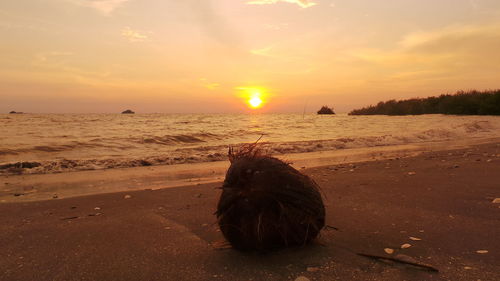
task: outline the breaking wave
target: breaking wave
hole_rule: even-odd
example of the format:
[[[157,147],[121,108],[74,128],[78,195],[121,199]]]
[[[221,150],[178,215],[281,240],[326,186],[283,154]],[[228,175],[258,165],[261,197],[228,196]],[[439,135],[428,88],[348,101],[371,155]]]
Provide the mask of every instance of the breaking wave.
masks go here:
[[[167,135],[159,137],[159,136],[144,137],[140,143],[148,143],[166,145],[188,143],[186,144],[196,143],[200,143],[209,141],[217,138],[217,135],[208,133],[199,133],[201,134],[187,135]]]
[[[206,162],[226,160],[227,147],[254,141],[263,135],[260,148],[274,155],[382,146],[401,145],[414,143],[433,142],[462,139],[500,138],[500,117],[485,117],[416,116],[408,117],[377,117],[337,116],[330,118],[312,116],[306,119],[300,114],[290,115],[266,115],[254,117],[243,115],[195,115],[194,119],[191,117],[167,115],[164,119],[162,115],[146,116],[139,123],[127,124],[123,119],[102,115],[107,118],[93,116],[77,129],[65,127],[55,129],[53,123],[60,119],[72,119],[58,122],[62,126],[74,126],[77,122],[73,116],[49,116],[50,127],[41,127],[37,133],[34,128],[38,124],[31,124],[35,119],[37,123],[46,120],[42,117],[34,118],[23,126],[31,129],[19,132],[19,124],[3,123],[12,130],[3,135],[17,136],[8,138],[0,143],[0,174],[22,174],[57,173],[75,171]],[[55,131],[52,135],[45,133],[49,129]],[[162,131],[173,132],[170,134],[161,134]]]

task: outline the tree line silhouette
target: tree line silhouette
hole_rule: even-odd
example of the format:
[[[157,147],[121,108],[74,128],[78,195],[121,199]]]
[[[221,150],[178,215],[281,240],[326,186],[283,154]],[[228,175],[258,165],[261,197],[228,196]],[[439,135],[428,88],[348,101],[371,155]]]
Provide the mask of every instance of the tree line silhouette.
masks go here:
[[[373,105],[351,111],[348,115],[410,115],[433,114],[468,115],[500,115],[500,89],[492,90],[479,91],[475,90],[465,91],[459,91],[452,95],[448,94],[444,94],[437,97],[420,98],[416,98],[405,100],[391,100],[384,102],[380,102],[374,106]]]

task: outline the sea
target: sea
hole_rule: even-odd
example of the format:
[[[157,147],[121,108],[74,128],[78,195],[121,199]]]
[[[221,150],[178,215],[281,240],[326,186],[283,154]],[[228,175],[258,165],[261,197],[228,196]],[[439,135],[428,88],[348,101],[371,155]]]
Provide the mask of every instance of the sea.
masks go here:
[[[500,140],[500,116],[458,116],[436,115],[404,116],[350,116],[346,114],[328,115],[302,114],[30,114],[1,114],[0,119],[0,174],[40,174],[133,167],[222,161],[226,161],[228,148],[258,141],[262,150],[276,156],[287,154],[342,150],[347,151],[351,149],[460,140]]]

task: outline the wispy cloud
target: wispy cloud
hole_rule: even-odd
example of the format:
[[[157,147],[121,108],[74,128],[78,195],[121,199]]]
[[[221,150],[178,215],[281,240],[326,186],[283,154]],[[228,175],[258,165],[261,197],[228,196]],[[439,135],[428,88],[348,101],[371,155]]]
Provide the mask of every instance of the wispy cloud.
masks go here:
[[[437,30],[426,32],[411,33],[404,37],[395,48],[390,50],[376,49],[364,49],[352,50],[349,55],[354,60],[348,64],[357,65],[358,69],[364,69],[364,74],[373,81],[384,81],[388,83],[405,82],[411,81],[424,84],[439,80],[443,83],[447,82],[460,88],[461,83],[482,81],[484,86],[491,82],[492,74],[498,76],[500,69],[500,55],[497,51],[500,47],[500,24],[451,26]]]
[[[211,90],[214,90],[220,86],[220,84],[218,83],[209,83],[211,84],[206,84],[205,87]]]
[[[316,5],[318,4],[311,0],[250,0],[252,1],[247,1],[247,4],[252,5],[262,5],[275,4],[281,2],[296,4],[303,8],[308,8]]]
[[[115,10],[121,6],[126,2],[131,1],[129,0],[69,0],[69,1],[81,6],[92,8],[105,15],[111,15]]]
[[[210,90],[215,90],[220,87],[220,84],[218,83],[208,81],[208,79],[206,78],[200,78],[200,80],[202,84],[202,86]]]
[[[122,29],[121,35],[129,41],[132,42],[140,42],[147,41],[149,37],[148,36],[145,32],[137,30],[132,29],[129,27],[124,27],[126,28]]]
[[[75,55],[71,52],[51,51],[49,52],[43,52],[36,54],[34,63],[36,64],[45,63],[50,61],[53,64],[62,64],[66,63],[66,58]]]
[[[415,55],[421,55],[429,58],[436,57],[453,57],[457,56],[478,57],[482,57],[486,52],[496,58],[499,57],[496,53],[500,45],[500,23],[484,25],[455,25],[432,31],[411,33],[407,35],[391,50],[369,49],[363,49],[353,50],[351,54],[355,54],[358,58],[369,61],[385,62],[390,57],[400,57],[403,55],[414,58]]]
[[[434,51],[447,51],[467,48],[472,47],[478,49],[489,46],[485,46],[477,45],[487,41],[498,43],[500,36],[500,23],[494,23],[496,24],[482,25],[453,25],[442,29],[429,32],[422,32],[412,33],[403,38],[400,44],[403,48]]]
[[[264,48],[258,49],[256,49],[250,50],[250,53],[256,55],[264,56],[268,56],[268,57],[272,56],[271,52],[273,48],[273,46],[269,46]]]

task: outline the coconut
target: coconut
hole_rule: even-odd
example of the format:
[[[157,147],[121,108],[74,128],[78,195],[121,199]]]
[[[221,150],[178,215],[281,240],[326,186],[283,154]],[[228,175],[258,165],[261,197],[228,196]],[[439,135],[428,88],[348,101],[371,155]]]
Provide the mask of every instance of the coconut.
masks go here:
[[[325,222],[325,210],[319,187],[312,179],[298,171],[288,164],[276,158],[261,153],[255,143],[244,146],[237,152],[230,148],[229,155],[231,165],[228,170],[222,188],[222,192],[218,203],[216,215],[221,232],[233,248],[244,251],[254,250],[262,252],[288,247],[305,245],[317,237]]]

